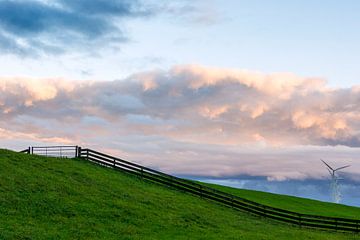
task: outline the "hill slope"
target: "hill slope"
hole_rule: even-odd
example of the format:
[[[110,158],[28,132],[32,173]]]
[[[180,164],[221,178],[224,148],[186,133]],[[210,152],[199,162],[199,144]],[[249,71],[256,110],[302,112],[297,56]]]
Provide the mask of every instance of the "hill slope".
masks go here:
[[[48,158],[15,153],[10,151],[0,150],[0,239],[291,239],[360,239],[360,235],[325,232],[299,228],[266,220],[230,209],[197,197],[144,181],[136,177],[131,176],[78,159],[66,159]]]

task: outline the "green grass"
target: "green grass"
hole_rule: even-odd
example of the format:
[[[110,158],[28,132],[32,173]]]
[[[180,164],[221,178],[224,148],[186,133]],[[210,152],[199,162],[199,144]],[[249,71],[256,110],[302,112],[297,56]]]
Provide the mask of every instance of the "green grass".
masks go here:
[[[188,194],[145,181],[139,178],[106,168],[78,159],[65,159],[49,158],[20,154],[5,150],[0,150],[0,239],[360,239],[359,235],[303,229],[296,227],[249,215]]]
[[[296,212],[307,214],[321,215],[322,216],[339,217],[356,219],[360,219],[360,208],[338,204],[296,197],[291,196],[283,195],[251,190],[242,189],[238,189],[214,184],[206,184],[206,185],[231,194],[253,201],[266,205]]]

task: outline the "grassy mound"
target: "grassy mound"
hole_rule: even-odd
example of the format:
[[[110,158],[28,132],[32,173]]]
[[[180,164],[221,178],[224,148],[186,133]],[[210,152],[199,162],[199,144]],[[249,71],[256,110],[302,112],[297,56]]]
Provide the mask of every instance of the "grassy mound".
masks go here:
[[[5,150],[0,150],[0,239],[359,239],[360,235],[320,231],[299,228],[252,216],[185,193],[144,181],[139,178],[106,168],[78,159],[66,159],[50,158],[20,154]]]

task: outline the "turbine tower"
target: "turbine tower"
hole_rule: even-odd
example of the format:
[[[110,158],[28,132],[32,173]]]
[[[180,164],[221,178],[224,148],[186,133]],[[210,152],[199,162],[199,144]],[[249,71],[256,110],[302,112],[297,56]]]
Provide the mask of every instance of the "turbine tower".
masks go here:
[[[343,180],[337,175],[337,171],[351,166],[349,165],[348,165],[334,169],[328,164],[324,161],[325,160],[320,159],[326,166],[329,173],[331,177],[331,190],[332,198],[333,202],[338,203],[340,203],[342,195],[341,197],[341,194],[339,184],[339,180]]]

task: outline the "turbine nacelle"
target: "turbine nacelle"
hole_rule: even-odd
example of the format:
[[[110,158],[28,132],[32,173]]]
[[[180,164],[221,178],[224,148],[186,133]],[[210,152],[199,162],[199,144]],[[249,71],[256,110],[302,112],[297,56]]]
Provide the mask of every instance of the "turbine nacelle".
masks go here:
[[[327,169],[329,172],[331,176],[335,176],[336,171],[346,168],[351,166],[352,165],[348,165],[340,167],[335,169],[330,166],[329,164],[324,161],[325,160],[320,159],[327,167]]]

